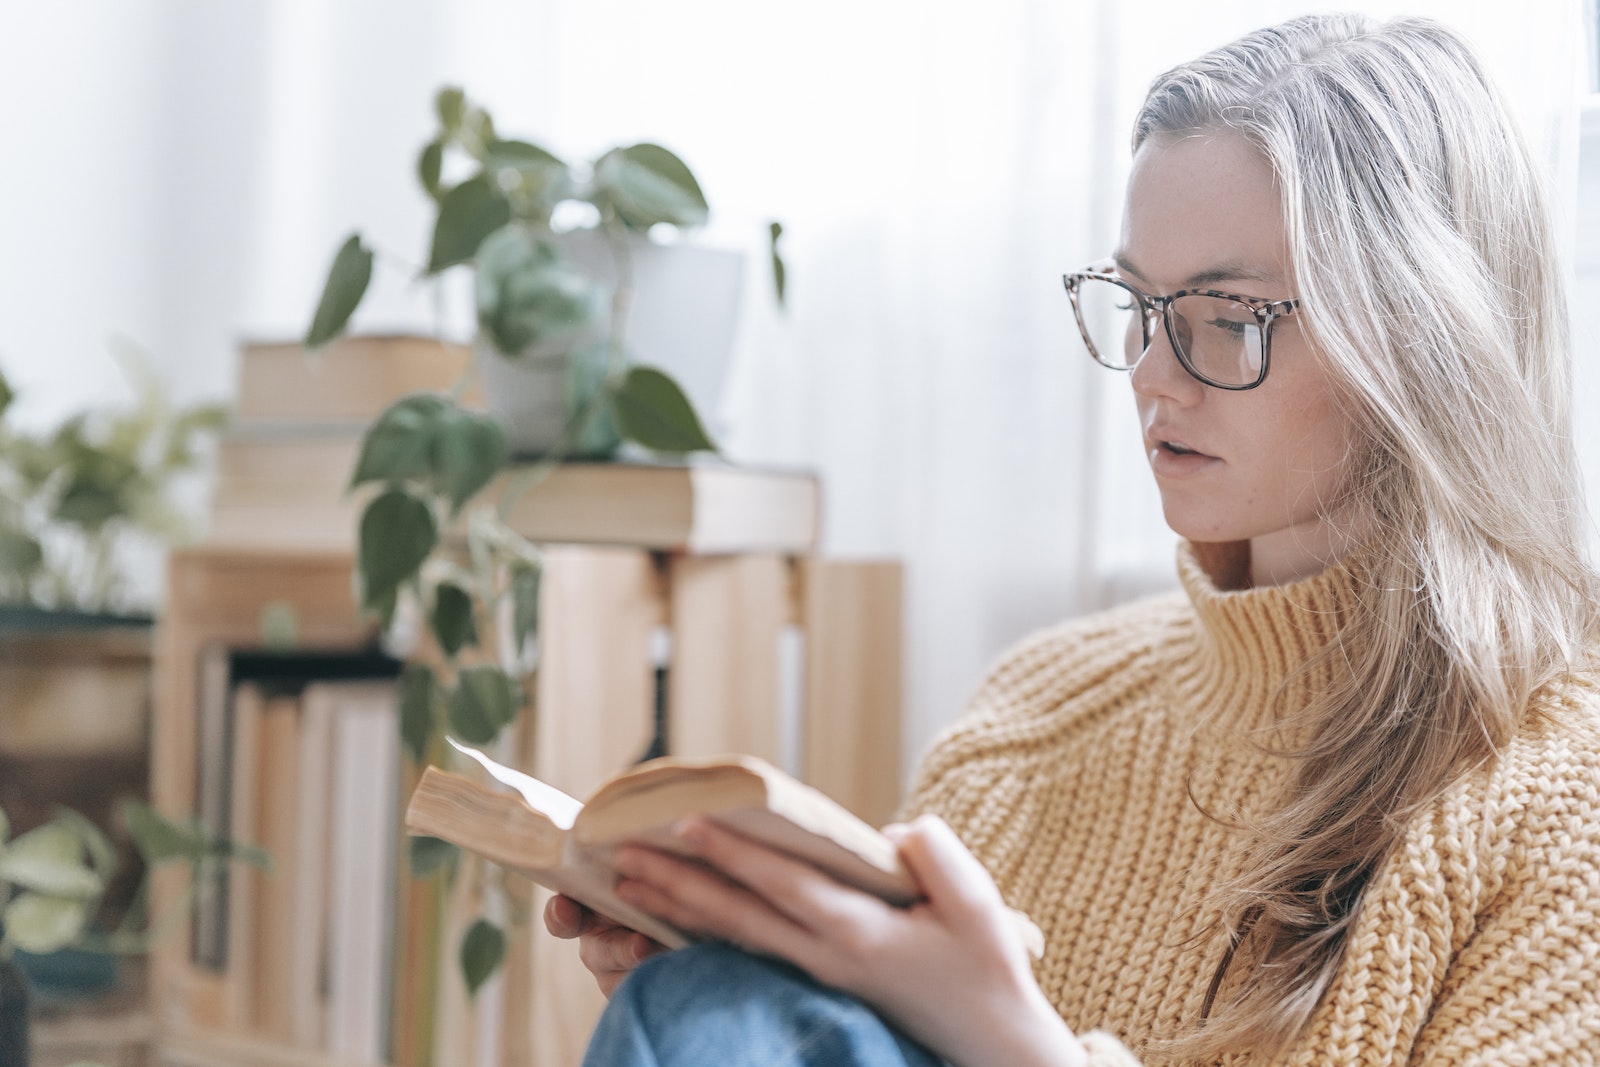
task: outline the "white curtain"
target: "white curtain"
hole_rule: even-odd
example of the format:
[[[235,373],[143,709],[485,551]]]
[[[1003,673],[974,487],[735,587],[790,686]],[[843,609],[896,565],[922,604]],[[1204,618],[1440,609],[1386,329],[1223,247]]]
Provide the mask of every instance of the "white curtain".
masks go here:
[[[738,0],[289,0],[251,5],[113,0],[30,5],[1,0],[8,29],[0,38],[0,131],[9,150],[0,209],[0,365],[24,391],[23,419],[44,423],[118,391],[103,337],[117,331],[142,344],[182,398],[227,395],[240,336],[293,336],[303,329],[333,248],[352,228],[411,264],[422,258],[428,211],[410,176],[439,84],[457,82],[492,109],[500,128],[580,159],[627,140],[656,139],[684,155],[702,179],[715,217],[703,240],[751,251],[742,331],[716,420],[735,459],[816,467],[825,478],[828,552],[899,557],[908,566],[907,761],[956,713],[992,657],[1031,628],[1171,582],[1171,545],[1145,471],[1124,379],[1093,366],[1077,347],[1059,275],[1105,254],[1116,235],[1131,119],[1148,80],[1167,67],[1254,27],[1322,6],[1282,1],[1124,4],[1111,0],[822,0],[783,7]],[[1435,14],[1464,30],[1496,71],[1549,163],[1569,225],[1577,186],[1576,124],[1582,45],[1577,0],[1513,6],[1424,0],[1353,5],[1376,14]],[[383,267],[358,329],[433,328],[434,302],[394,262]],[[761,241],[772,218],[785,223],[792,300],[781,316],[768,298]],[[460,334],[466,327],[459,298],[447,304],[443,327]]]

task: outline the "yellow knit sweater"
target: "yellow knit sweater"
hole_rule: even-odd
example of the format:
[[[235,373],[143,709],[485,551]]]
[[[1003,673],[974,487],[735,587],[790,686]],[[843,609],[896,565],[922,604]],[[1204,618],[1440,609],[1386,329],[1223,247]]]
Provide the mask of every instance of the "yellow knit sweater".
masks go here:
[[[1206,890],[1240,869],[1242,835],[1199,813],[1186,788],[1213,812],[1263,810],[1286,780],[1289,765],[1242,740],[1239,728],[1270,722],[1268,699],[1286,675],[1328,641],[1352,599],[1353,578],[1341,567],[1288,586],[1219,593],[1186,546],[1178,561],[1185,590],[1043,631],[1006,656],[979,692],[970,713],[941,737],[924,761],[907,807],[942,814],[993,874],[1008,902],[1035,918],[1048,947],[1035,971],[1044,991],[1075,1031],[1104,1031],[1124,1041],[1131,1053],[1098,1034],[1090,1044],[1095,1062],[1165,1062],[1152,1043],[1192,1027],[1225,944],[1218,936],[1190,940],[1218,918]],[[1341,971],[1289,1062],[1300,1065],[1600,1063],[1600,686],[1581,678],[1552,688],[1543,706],[1494,765],[1467,776],[1410,825],[1396,854],[1376,873],[1347,946]]]

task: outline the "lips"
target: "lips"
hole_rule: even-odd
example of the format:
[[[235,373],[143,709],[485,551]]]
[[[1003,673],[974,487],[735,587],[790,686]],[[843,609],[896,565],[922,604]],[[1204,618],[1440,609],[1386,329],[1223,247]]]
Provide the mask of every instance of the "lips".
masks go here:
[[[1158,431],[1153,430],[1146,435],[1149,446],[1153,450],[1176,456],[1198,456],[1206,458],[1217,458],[1212,455],[1175,436],[1169,436]]]

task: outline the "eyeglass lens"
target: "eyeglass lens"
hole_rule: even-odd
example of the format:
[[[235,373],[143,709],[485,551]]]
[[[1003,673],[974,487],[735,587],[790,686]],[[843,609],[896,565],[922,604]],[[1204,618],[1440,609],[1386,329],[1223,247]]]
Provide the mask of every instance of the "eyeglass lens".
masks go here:
[[[1257,382],[1265,356],[1264,334],[1252,308],[1234,301],[1191,293],[1174,300],[1167,312],[1182,359],[1202,378],[1226,386],[1246,386]],[[1149,320],[1152,337],[1145,339],[1146,319],[1137,299],[1127,288],[1106,279],[1083,278],[1077,282],[1077,312],[1082,330],[1096,360],[1113,369],[1131,369],[1162,328],[1157,318]]]

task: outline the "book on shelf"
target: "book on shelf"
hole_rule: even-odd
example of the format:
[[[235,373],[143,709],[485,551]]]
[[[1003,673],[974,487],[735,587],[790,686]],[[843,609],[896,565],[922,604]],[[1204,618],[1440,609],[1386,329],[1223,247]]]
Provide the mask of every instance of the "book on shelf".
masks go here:
[[[916,881],[901,861],[895,843],[830,798],[761,759],[739,755],[692,760],[664,757],[646,762],[611,777],[582,801],[465,746],[455,745],[510,791],[432,767],[426,768],[406,808],[405,825],[410,833],[441,838],[519,873],[671,948],[691,942],[689,934],[622,901],[614,892],[616,875],[610,861],[619,843],[637,841],[670,851],[682,851],[670,830],[679,819],[701,814],[739,833],[805,861],[836,879],[898,906],[910,906],[922,896]],[[1018,912],[1016,918],[1032,953],[1042,955],[1042,934]]]
[[[730,552],[806,552],[815,547],[820,536],[821,506],[818,477],[805,471],[694,464],[594,463],[563,463],[519,491],[506,519],[511,527],[535,542],[622,544],[698,554]],[[358,445],[328,436],[275,444],[244,440],[224,441],[218,467],[229,474],[217,481],[212,501],[210,541],[222,544],[253,544],[346,550],[353,546],[365,494],[346,492]],[[524,473],[514,468],[489,487],[487,499],[495,500]]]
[[[419,391],[449,391],[471,367],[471,348],[422,335],[358,335],[338,339],[315,353],[307,351],[298,341],[246,341],[240,346],[237,415],[244,425],[256,421],[327,421],[366,424],[400,396]],[[481,394],[470,390],[464,399],[468,404],[481,404]]]

